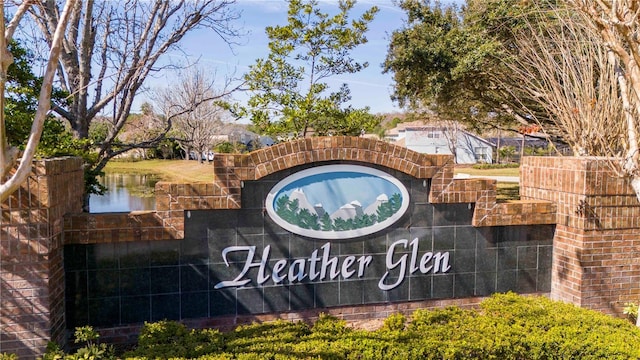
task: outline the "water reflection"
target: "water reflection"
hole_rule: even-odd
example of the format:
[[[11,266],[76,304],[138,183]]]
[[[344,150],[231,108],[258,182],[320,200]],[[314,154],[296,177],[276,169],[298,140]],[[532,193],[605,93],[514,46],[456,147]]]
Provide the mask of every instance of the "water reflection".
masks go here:
[[[99,177],[99,181],[109,190],[103,195],[99,196],[95,195],[91,195],[89,201],[90,213],[125,212],[140,210],[155,210],[155,196],[153,192],[156,182],[159,181],[159,177],[155,175],[139,175],[111,173],[107,173],[103,176]]]

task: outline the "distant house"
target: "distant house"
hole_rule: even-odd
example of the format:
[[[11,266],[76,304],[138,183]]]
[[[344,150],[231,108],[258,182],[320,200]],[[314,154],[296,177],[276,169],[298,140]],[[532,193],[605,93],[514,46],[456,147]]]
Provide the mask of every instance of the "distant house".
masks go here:
[[[271,137],[259,135],[246,129],[246,126],[237,124],[225,124],[225,126],[220,130],[218,135],[215,136],[218,143],[226,141],[244,144],[247,148],[248,151],[250,151],[265,147],[272,146],[275,142]]]
[[[412,126],[406,127],[399,132],[400,136],[397,142],[409,149],[422,153],[429,154],[454,154],[457,165],[458,164],[492,163],[496,145],[455,125],[450,127],[444,126]]]
[[[406,134],[406,128],[411,127],[418,127],[425,126],[424,121],[418,119],[418,121],[399,123],[396,127],[389,130],[385,133],[384,139],[390,142],[396,142],[400,141],[404,139]]]

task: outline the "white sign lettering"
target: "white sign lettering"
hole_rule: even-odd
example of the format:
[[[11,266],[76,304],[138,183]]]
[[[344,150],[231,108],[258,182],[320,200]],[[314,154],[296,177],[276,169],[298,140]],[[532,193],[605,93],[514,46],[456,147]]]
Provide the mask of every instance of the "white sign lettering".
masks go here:
[[[383,290],[389,290],[393,289],[401,284],[407,274],[407,264],[409,267],[409,274],[413,274],[419,271],[423,274],[443,272],[444,273],[450,270],[449,259],[449,252],[442,253],[440,252],[435,253],[429,252],[424,253],[420,259],[419,266],[415,265],[418,263],[418,239],[416,238],[410,243],[405,238],[392,243],[386,255],[386,266],[388,270],[393,270],[399,267],[399,273],[395,282],[389,284],[385,281],[390,274],[388,271],[383,275],[378,284],[379,288]],[[408,244],[411,248],[411,257],[408,265],[407,263],[408,253],[397,257],[395,255],[397,246],[402,246],[403,250],[407,248]]]
[[[308,277],[311,281],[333,280],[339,277],[343,279],[349,279],[355,276],[362,278],[373,260],[372,255],[363,255],[358,257],[351,255],[341,259],[337,256],[331,256],[331,243],[327,242],[319,249],[315,249],[308,259],[297,259],[290,262],[286,259],[279,259],[269,270],[270,246],[265,247],[261,257],[256,260],[256,246],[233,246],[225,248],[221,254],[226,266],[230,267],[229,255],[233,253],[243,256],[244,262],[242,268],[234,279],[219,282],[213,288],[218,289],[230,287],[242,287],[254,281],[259,285],[263,285],[270,279],[275,284],[279,284],[288,279],[290,283],[299,283]],[[449,262],[450,256],[449,252],[426,252],[420,255],[418,237],[410,242],[406,239],[398,240],[391,244],[386,254],[385,266],[387,270],[378,282],[378,287],[385,291],[392,290],[401,284],[407,276],[419,272],[423,274],[432,273],[447,273],[451,268]],[[256,267],[258,271],[255,279],[249,278],[249,270]]]

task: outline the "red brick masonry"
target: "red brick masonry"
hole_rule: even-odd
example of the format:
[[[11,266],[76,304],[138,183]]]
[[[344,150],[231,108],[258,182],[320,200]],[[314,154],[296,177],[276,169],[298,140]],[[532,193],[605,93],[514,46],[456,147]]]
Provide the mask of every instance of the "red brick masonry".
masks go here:
[[[521,165],[521,178],[520,195],[524,199],[548,200],[557,204],[557,222],[554,240],[554,256],[551,297],[607,313],[620,316],[625,302],[640,302],[640,204],[627,179],[616,177],[611,170],[609,159],[594,158],[530,157],[524,159]]]
[[[31,175],[23,186],[1,206],[0,240],[0,352],[17,353],[21,359],[30,359],[42,354],[49,340],[61,342],[64,338],[64,281],[63,258],[63,218],[65,214],[82,212],[82,196],[83,182],[82,161],[78,157],[52,160],[35,161]]]

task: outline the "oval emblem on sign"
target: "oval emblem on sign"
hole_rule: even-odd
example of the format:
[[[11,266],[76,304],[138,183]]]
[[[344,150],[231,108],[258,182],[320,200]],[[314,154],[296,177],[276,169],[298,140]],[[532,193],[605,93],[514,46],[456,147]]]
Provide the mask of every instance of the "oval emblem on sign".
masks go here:
[[[357,165],[326,165],[303,170],[287,177],[273,187],[266,198],[266,208],[269,215],[278,225],[287,230],[303,236],[321,239],[347,239],[371,234],[390,226],[403,216],[409,205],[409,193],[400,181],[387,173],[379,170]]]

